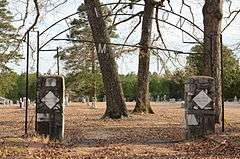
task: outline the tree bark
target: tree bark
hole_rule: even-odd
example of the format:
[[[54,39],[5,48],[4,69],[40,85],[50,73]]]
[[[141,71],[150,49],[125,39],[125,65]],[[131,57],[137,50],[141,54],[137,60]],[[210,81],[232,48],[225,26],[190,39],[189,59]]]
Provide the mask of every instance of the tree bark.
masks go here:
[[[223,4],[223,0],[205,0],[205,3],[203,8],[203,12],[204,34],[204,65],[205,63],[204,75],[210,76],[214,77],[215,81],[215,109],[216,115],[215,122],[218,123],[220,122],[220,117],[222,100],[222,89],[221,68],[221,43],[220,39],[221,33],[221,25],[223,12],[222,10]]]
[[[96,48],[101,71],[103,78],[104,87],[106,92],[107,104],[106,102],[107,106],[104,116],[103,114],[103,118],[110,118],[117,119],[122,117],[126,117],[129,115],[128,114],[126,106],[124,99],[122,88],[118,75],[116,63],[114,57],[112,48],[107,44],[111,42],[110,41],[105,22],[102,16],[102,13],[99,0],[84,0],[85,4],[87,8],[88,19],[92,30],[92,33]]]
[[[152,23],[152,19],[156,2],[152,0],[145,0],[145,4],[144,11],[142,27],[142,31],[140,44],[141,46],[139,54],[138,76],[137,88],[137,92],[136,105],[133,111],[133,113],[149,113],[153,114],[154,113],[150,105],[149,94],[149,71],[150,53],[148,47],[150,46],[151,42]]]

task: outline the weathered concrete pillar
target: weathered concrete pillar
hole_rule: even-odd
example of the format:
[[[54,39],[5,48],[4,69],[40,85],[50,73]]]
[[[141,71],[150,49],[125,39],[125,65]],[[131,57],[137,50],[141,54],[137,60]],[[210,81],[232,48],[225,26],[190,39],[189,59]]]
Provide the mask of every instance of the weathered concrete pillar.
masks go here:
[[[65,96],[64,92],[65,92],[64,78],[60,76],[42,76],[38,78],[38,83],[37,90],[38,88],[37,111],[37,122],[36,129],[38,134],[43,135],[50,136],[50,139],[62,139],[64,136],[64,100]]]
[[[185,84],[185,105],[186,111],[185,115],[186,119],[187,133],[186,135],[188,139],[193,138],[203,137],[205,135],[210,134],[215,132],[215,118],[214,103],[215,93],[214,84],[214,80],[212,77],[204,76],[193,76],[188,79]]]

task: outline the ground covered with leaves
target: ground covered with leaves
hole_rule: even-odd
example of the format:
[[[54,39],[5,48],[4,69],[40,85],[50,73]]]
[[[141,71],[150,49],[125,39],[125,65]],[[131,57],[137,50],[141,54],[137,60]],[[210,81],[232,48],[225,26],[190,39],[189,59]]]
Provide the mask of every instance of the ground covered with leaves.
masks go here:
[[[61,142],[54,142],[46,138],[41,137],[34,134],[34,108],[30,107],[29,120],[29,137],[24,137],[24,110],[17,107],[4,107],[0,106],[0,158],[44,158],[84,158],[88,159],[101,158],[105,159],[110,158],[122,159],[127,158],[141,159],[150,158],[240,158],[240,104],[227,104],[226,109],[226,132],[221,134],[219,126],[217,129],[216,135],[212,135],[198,140],[190,141],[185,139],[184,108],[180,108],[180,103],[151,103],[155,114],[151,115],[132,115],[128,118],[117,120],[106,119],[104,120],[100,119],[105,110],[105,103],[97,103],[97,109],[90,109],[86,104],[80,103],[74,103],[65,108],[65,139]],[[128,103],[128,109],[132,111],[134,103]]]

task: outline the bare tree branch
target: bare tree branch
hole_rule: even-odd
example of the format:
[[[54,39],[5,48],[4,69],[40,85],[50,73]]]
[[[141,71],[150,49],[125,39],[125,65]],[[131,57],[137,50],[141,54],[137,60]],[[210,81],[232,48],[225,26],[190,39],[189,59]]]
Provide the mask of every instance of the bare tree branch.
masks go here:
[[[141,11],[127,18],[112,25],[111,27],[114,27],[120,24],[128,21],[136,17],[137,16],[142,16],[143,15],[143,11]]]

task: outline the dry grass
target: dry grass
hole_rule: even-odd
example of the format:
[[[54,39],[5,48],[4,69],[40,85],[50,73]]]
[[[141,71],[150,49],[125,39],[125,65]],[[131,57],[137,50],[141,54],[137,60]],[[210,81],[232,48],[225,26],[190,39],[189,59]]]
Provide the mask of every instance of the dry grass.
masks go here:
[[[180,108],[180,104],[160,103],[151,103],[155,113],[154,115],[132,115],[128,118],[119,120],[101,120],[100,118],[103,114],[105,110],[105,103],[97,103],[98,109],[89,109],[86,104],[74,103],[65,109],[65,139],[60,143],[52,142],[45,138],[34,135],[34,109],[30,108],[29,120],[31,121],[29,125],[29,135],[28,139],[23,136],[24,132],[24,110],[14,107],[0,107],[0,158],[230,158],[239,157],[240,151],[240,105],[226,105],[226,133],[223,135],[218,127],[217,131],[217,135],[213,135],[206,138],[193,141],[189,141],[185,140],[184,109]],[[128,103],[129,110],[133,109],[133,103]]]

